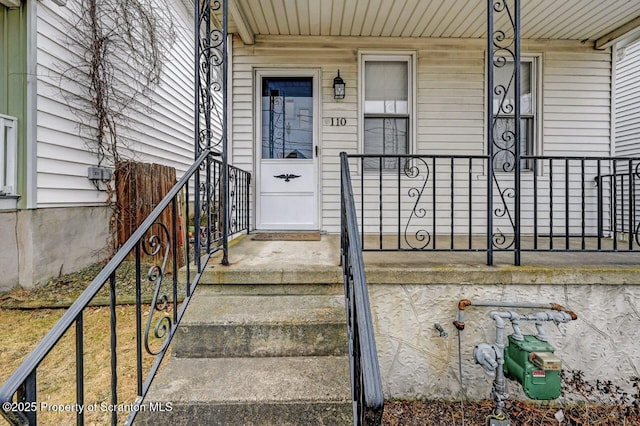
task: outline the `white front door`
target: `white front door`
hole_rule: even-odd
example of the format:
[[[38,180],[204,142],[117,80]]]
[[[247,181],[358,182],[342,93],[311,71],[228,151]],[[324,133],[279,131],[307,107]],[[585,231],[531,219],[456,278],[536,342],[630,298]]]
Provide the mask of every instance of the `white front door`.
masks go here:
[[[257,228],[264,230],[319,230],[317,144],[318,102],[318,76],[316,72],[277,72],[258,71],[257,76],[257,133],[256,147],[257,159]]]

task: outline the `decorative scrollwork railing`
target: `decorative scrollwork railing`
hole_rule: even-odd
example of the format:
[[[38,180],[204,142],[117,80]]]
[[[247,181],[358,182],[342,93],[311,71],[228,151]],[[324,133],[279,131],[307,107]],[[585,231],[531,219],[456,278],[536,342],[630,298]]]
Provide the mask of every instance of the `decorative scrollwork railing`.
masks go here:
[[[354,425],[381,425],[384,405],[384,399],[377,355],[371,312],[367,290],[367,285],[358,229],[357,219],[347,155],[341,152],[341,262],[343,271],[348,332],[352,396],[354,416]]]
[[[197,67],[195,76],[196,92],[196,134],[198,135],[197,154],[202,150],[212,148],[222,149],[221,145],[222,139],[215,139],[215,134],[213,128],[213,118],[222,123],[224,111],[216,100],[222,95],[224,84],[223,73],[225,41],[225,30],[212,25],[211,18],[212,14],[223,12],[224,3],[220,0],[199,0],[195,6],[195,11],[197,50]]]
[[[404,237],[405,241],[410,248],[417,250],[423,249],[429,245],[431,241],[431,233],[427,230],[421,227],[413,231],[412,239],[408,234],[410,228],[413,221],[418,221],[425,218],[427,214],[427,210],[419,205],[426,186],[429,180],[430,168],[426,161],[421,158],[414,157],[409,161],[404,162],[403,173],[406,178],[413,180],[418,180],[424,175],[424,181],[422,185],[411,186],[407,191],[408,197],[415,200],[406,226],[404,230]],[[399,160],[397,164],[402,164]]]
[[[615,236],[614,240],[618,240],[617,236],[621,236],[623,240],[627,240],[630,249],[634,246],[640,246],[640,189],[640,159],[629,159],[615,162],[610,167],[611,173],[602,175],[594,178],[599,190],[602,209],[608,212],[608,221],[603,222],[600,233]]]
[[[225,207],[234,212],[229,224],[230,234],[249,230],[249,211],[248,200],[250,177],[248,173],[230,166],[229,176],[233,176],[232,190],[228,198],[222,198],[218,184],[204,190],[208,194],[191,194],[197,175],[205,182],[207,175],[220,176],[221,163],[210,149],[205,148],[191,167],[125,243],[0,389],[0,413],[12,424],[37,424],[40,404],[48,399],[46,386],[38,388],[39,368],[49,353],[60,344],[62,338],[70,329],[75,328],[75,348],[76,366],[75,370],[76,394],[75,407],[85,407],[97,402],[91,401],[85,406],[85,380],[88,373],[84,367],[86,357],[84,339],[86,329],[82,318],[90,303],[102,289],[107,289],[109,293],[110,333],[105,337],[110,353],[110,365],[98,366],[110,370],[111,382],[109,400],[99,401],[112,407],[125,406],[127,416],[125,424],[131,424],[142,407],[143,401],[199,281],[203,270],[213,253],[223,248],[219,237],[222,224],[214,213]],[[122,383],[118,383],[118,377],[122,377],[122,358],[128,354],[118,353],[117,344],[119,337],[117,325],[123,321],[116,310],[116,294],[120,284],[116,274],[127,259],[135,261],[135,334],[136,348],[134,358],[135,371],[126,371],[128,375],[135,376],[135,389],[129,389],[128,393],[137,395],[134,401],[121,401],[118,393],[124,391]],[[193,203],[198,210],[206,212],[201,223],[193,223],[195,233],[201,235],[200,248],[196,248],[198,237],[191,242],[186,228],[182,226],[180,218],[187,217]],[[111,424],[117,424],[121,410],[110,410]],[[84,424],[87,411],[78,409],[76,423]],[[199,207],[201,200],[205,200],[204,206]]]
[[[640,158],[602,157],[521,156],[521,161],[529,165],[519,176],[521,197],[516,197],[513,186],[498,187],[499,193],[490,194],[496,189],[495,181],[513,181],[513,172],[495,173],[495,178],[488,181],[486,174],[494,159],[488,155],[383,155],[347,155],[357,171],[352,179],[363,251],[425,251],[506,252],[515,253],[537,251],[569,252],[600,251],[618,252],[640,250]],[[522,225],[515,230],[508,210],[517,208],[521,213]],[[396,168],[382,167],[394,163]]]

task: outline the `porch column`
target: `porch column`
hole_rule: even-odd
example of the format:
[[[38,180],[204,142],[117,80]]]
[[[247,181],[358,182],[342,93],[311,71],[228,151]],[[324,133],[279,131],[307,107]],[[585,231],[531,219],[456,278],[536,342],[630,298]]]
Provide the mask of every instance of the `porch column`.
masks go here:
[[[487,0],[487,120],[487,150],[488,154],[487,193],[487,264],[492,266],[494,251],[514,251],[514,265],[520,265],[520,252],[521,248],[520,231],[521,135],[521,123],[520,30],[520,0]],[[504,22],[504,28],[496,28],[497,22]]]
[[[229,0],[222,0],[222,14],[223,18],[222,27],[222,94],[223,98],[222,113],[222,189],[222,209],[221,214],[223,226],[223,252],[222,265],[229,266],[228,255],[229,217],[229,181],[228,154],[227,150],[228,146],[228,92],[227,88],[228,78],[228,51],[227,47],[228,39],[228,4]]]
[[[223,256],[222,263],[228,265],[229,203],[227,141],[227,5],[227,0],[197,0],[194,5],[194,39],[195,47],[194,70],[194,158],[198,158],[204,150],[219,148],[218,152],[212,151],[211,156],[207,157],[203,183],[201,173],[196,173],[195,178],[194,211],[194,260],[200,273],[201,269],[201,251],[206,241],[206,252],[211,253],[212,241],[217,240],[220,231],[222,235]],[[222,104],[218,109],[221,117],[222,136],[218,142],[214,140],[212,121],[213,114],[216,109],[214,92],[221,92]],[[211,22],[216,12],[220,12],[222,16],[221,28],[214,27]],[[220,155],[222,160],[222,170],[216,174],[216,164],[212,160],[213,155]],[[201,234],[201,219],[204,214],[207,218],[205,222],[206,230]],[[216,69],[221,71],[221,76],[216,78]],[[215,217],[212,210],[217,210],[219,218]],[[203,243],[203,234],[208,236]],[[212,166],[215,170],[212,177]],[[220,187],[217,181],[220,177]]]
[[[210,61],[208,45],[210,45],[210,12],[211,6],[209,0],[196,0],[194,4],[194,160],[198,158],[204,148],[211,140],[207,141],[207,131],[201,132],[201,122],[207,123],[207,107],[210,101],[207,84],[207,77]],[[194,261],[196,265],[197,273],[201,272],[201,232],[200,227],[202,210],[200,173],[196,172],[194,178],[194,215]],[[188,217],[189,197],[186,201]]]

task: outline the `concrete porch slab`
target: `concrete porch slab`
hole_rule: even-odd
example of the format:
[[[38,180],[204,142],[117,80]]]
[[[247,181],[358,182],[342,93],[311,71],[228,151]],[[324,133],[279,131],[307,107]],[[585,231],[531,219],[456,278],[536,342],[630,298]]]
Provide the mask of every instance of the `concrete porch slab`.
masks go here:
[[[240,284],[288,284],[305,285],[312,284],[335,285],[342,284],[342,273],[339,265],[340,249],[339,237],[323,235],[320,241],[256,241],[245,235],[233,241],[229,250],[229,259],[231,264],[227,267],[221,266],[222,253],[218,252],[209,262],[200,282],[207,284],[223,284],[227,285]]]
[[[486,252],[466,252],[414,251],[390,252],[365,252],[364,257],[367,279],[370,284],[444,284],[448,283],[469,284],[640,284],[640,251],[611,253],[599,252],[522,252],[522,266],[513,266],[513,252],[495,252],[493,266],[486,265]],[[323,235],[320,241],[254,241],[245,236],[240,238],[229,248],[230,267],[220,266],[221,254],[217,254],[209,263],[202,282],[213,284],[324,284],[337,285],[342,283],[342,273],[339,265],[340,249],[340,235]],[[370,245],[369,236],[365,245]]]

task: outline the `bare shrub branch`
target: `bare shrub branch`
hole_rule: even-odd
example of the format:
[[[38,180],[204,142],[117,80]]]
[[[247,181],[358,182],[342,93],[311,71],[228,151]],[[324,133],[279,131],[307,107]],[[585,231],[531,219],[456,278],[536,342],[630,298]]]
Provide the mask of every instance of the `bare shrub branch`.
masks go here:
[[[62,71],[62,78],[75,86],[78,90],[63,93],[65,100],[80,121],[80,133],[85,141],[87,148],[97,156],[98,165],[107,165],[111,166],[133,155],[128,138],[121,130],[128,123],[131,116],[144,113],[150,95],[160,82],[169,42],[173,41],[174,33],[168,6],[165,0],[79,0],[68,3],[74,17],[68,31],[69,48],[78,55]]]

